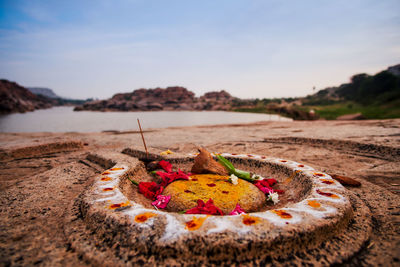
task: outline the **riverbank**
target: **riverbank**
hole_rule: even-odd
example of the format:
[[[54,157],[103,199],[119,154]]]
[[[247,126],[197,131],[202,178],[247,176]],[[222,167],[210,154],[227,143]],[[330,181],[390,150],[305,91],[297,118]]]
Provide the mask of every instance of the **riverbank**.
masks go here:
[[[400,192],[400,119],[392,120],[348,121],[306,121],[284,122],[275,121],[246,124],[234,124],[207,126],[178,127],[162,129],[153,129],[145,133],[147,145],[152,150],[163,151],[168,149],[177,153],[185,153],[194,152],[196,146],[206,146],[210,151],[222,152],[258,154],[288,159],[303,163],[321,171],[352,177],[363,184],[360,188],[347,188],[358,196],[368,208],[374,222],[370,240],[360,252],[348,259],[347,263],[351,265],[378,265],[393,266],[399,261],[398,254],[400,244],[399,219]],[[127,147],[143,150],[140,134],[130,131],[115,131],[99,133],[0,133],[0,147],[1,151],[0,188],[1,211],[0,222],[2,230],[0,237],[0,253],[2,257],[2,265],[66,265],[91,266],[90,262],[85,261],[78,252],[72,250],[65,232],[65,215],[76,197],[92,183],[94,175],[102,171],[102,167],[86,160],[86,154],[102,150],[117,154]]]

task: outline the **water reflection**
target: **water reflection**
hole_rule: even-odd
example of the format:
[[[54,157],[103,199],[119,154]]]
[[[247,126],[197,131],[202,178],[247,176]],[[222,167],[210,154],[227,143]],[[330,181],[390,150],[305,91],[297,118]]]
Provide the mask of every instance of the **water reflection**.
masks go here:
[[[50,109],[42,110],[21,114],[0,115],[0,132],[96,132],[110,130],[126,131],[129,130],[137,130],[137,123],[136,119],[139,118],[144,129],[201,125],[229,124],[230,123],[245,123],[263,121],[291,121],[291,119],[286,118],[276,115],[215,111],[165,111],[143,112],[92,112],[86,111],[78,112],[74,112],[72,107],[55,107]]]

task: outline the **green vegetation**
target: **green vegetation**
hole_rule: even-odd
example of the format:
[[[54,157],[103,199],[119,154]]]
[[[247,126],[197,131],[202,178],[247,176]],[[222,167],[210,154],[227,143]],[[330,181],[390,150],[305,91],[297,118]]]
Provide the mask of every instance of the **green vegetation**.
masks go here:
[[[335,119],[340,116],[344,115],[349,114],[361,113],[366,119],[379,119],[400,118],[400,101],[396,101],[398,102],[385,105],[363,105],[353,102],[343,102],[330,105],[306,106],[302,107],[309,110],[313,109],[320,118],[324,118],[330,120]]]
[[[364,105],[377,104],[382,104],[389,103],[397,99],[400,99],[400,78],[392,74],[387,71],[383,71],[373,76],[370,76],[366,74],[362,74],[354,75],[351,79],[351,83],[342,85],[337,89],[337,94],[347,100],[351,100]]]
[[[359,74],[353,76],[350,83],[340,85],[339,87],[335,87],[324,89],[313,95],[306,97],[303,101],[303,107],[309,109],[314,109],[319,116],[326,119],[335,119],[342,115],[360,113],[367,119],[379,119],[396,118],[400,117],[400,78],[387,71],[382,71],[375,75]]]
[[[233,110],[241,112],[266,113],[274,113],[293,118],[298,120],[323,118],[330,120],[343,115],[361,113],[364,118],[369,119],[379,119],[400,118],[400,75],[396,75],[389,71],[382,71],[375,75],[361,74],[354,75],[351,79],[350,83],[343,84],[337,87],[332,87],[321,90],[314,94],[303,98],[260,99],[236,101],[233,105]],[[315,111],[315,117],[310,113],[311,109]],[[399,69],[400,66],[393,66]]]

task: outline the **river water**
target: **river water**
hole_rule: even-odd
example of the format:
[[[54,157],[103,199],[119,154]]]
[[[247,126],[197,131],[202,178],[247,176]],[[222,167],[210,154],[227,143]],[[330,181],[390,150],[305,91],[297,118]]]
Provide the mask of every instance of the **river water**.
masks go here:
[[[138,130],[137,121],[139,117],[143,129],[203,125],[229,124],[236,123],[245,123],[265,121],[291,121],[291,119],[285,118],[277,115],[216,111],[159,111],[137,112],[100,112],[86,111],[74,112],[72,107],[54,107],[50,109],[38,110],[22,114],[18,114],[0,115],[0,132],[95,132],[111,130],[125,131],[134,130]]]

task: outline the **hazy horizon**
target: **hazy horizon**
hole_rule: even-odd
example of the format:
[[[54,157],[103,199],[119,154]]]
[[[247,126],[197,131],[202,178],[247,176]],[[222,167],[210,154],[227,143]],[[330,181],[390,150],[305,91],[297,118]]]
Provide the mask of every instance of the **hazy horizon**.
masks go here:
[[[311,93],[314,86],[317,90],[347,82],[352,75],[359,73],[374,74],[400,62],[400,1],[336,1],[332,2],[298,1],[211,1],[193,2],[171,1],[74,1],[63,2],[18,0],[0,2],[0,78],[11,80],[27,87],[48,87],[60,96],[81,99],[93,97],[102,99],[110,97],[116,93],[130,92],[136,89],[175,86],[184,86],[198,96],[210,91],[226,90],[234,96],[242,98],[264,98],[304,96]]]

